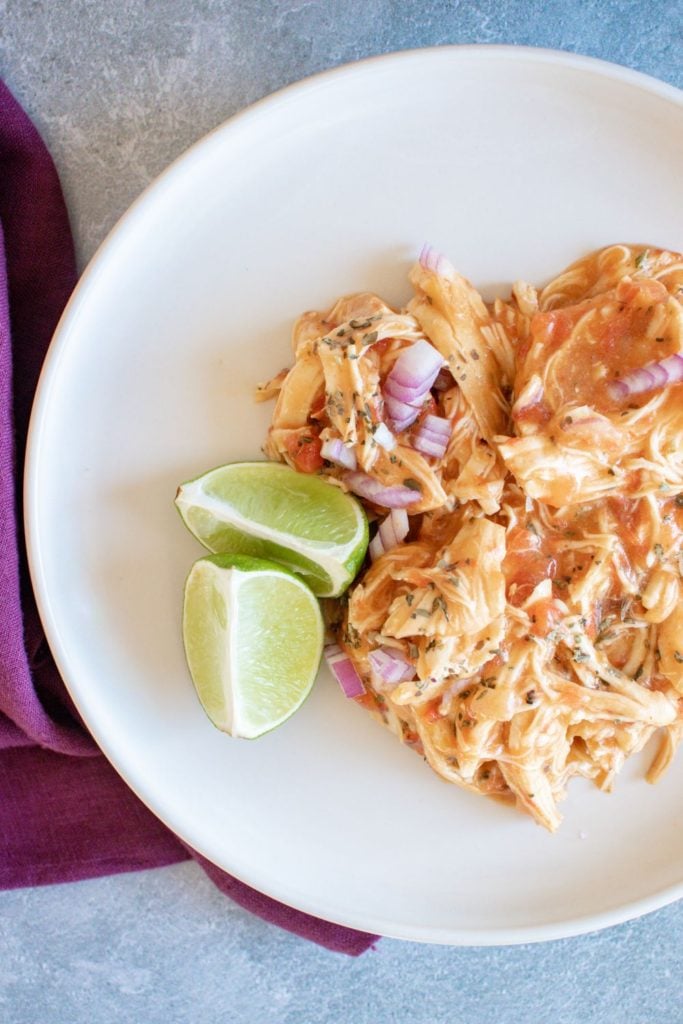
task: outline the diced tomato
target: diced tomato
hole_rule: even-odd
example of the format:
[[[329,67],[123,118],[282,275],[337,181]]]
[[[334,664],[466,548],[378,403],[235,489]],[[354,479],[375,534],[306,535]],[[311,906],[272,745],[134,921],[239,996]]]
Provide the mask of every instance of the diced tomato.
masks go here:
[[[439,710],[442,698],[438,697],[425,704],[425,708],[423,712],[423,716],[426,721],[432,723],[437,721],[444,717]]]
[[[540,536],[524,526],[516,526],[508,536],[506,554],[502,566],[508,587],[509,599],[512,604],[519,606],[527,599],[538,583],[554,574],[556,567],[555,561],[544,549],[544,545]]]
[[[560,612],[551,601],[540,601],[535,603],[531,607],[531,611],[533,618],[533,622],[531,632],[535,635],[541,637],[547,636],[559,623],[561,616]]]
[[[532,318],[530,336],[526,344],[527,350],[536,341],[540,341],[552,351],[560,347],[565,340],[570,336],[577,319],[577,314],[575,308],[554,310],[547,312],[535,314]]]
[[[395,339],[391,338],[385,338],[381,340],[376,342],[371,346],[374,352],[382,356],[389,346]]]
[[[610,357],[616,352],[618,357],[620,348],[630,338],[631,330],[630,318],[616,315],[599,325],[596,331],[596,336],[600,345],[599,351],[604,361],[608,361]]]
[[[541,400],[533,404],[526,406],[514,413],[515,422],[521,424],[534,424],[540,427],[547,423],[552,418],[552,412],[544,401]]]
[[[667,289],[661,281],[655,280],[634,280],[625,277],[619,283],[616,290],[616,297],[621,302],[632,303],[637,306],[646,307],[650,305],[667,301],[668,297]]]
[[[286,441],[287,449],[296,469],[303,473],[314,473],[321,469],[324,463],[321,453],[321,441],[319,435],[311,431],[304,434],[291,435]]]
[[[506,656],[502,650],[482,665],[481,676],[483,680],[490,676],[495,676],[500,668],[505,664]]]
[[[528,355],[532,345],[532,338],[530,332],[526,338],[519,343],[516,355],[518,366],[522,366]]]
[[[324,390],[321,390],[312,404],[311,410],[309,414],[309,419],[320,419],[325,412],[326,406],[326,394]]]

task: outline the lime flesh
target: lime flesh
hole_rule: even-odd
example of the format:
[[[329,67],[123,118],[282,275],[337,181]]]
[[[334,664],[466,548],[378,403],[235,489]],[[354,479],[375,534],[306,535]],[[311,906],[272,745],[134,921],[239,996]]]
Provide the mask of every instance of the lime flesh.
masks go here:
[[[319,605],[311,590],[298,578],[275,563],[240,555],[214,555],[198,560],[191,569],[185,588],[183,620],[183,636],[188,666],[201,704],[214,726],[235,737],[256,738],[280,725],[299,708],[311,690],[320,662],[323,640],[323,624]]]
[[[285,565],[302,576],[318,596],[338,596],[349,585],[359,568],[367,549],[368,525],[362,507],[354,498],[317,476],[298,473],[285,465],[269,462],[241,462],[222,466],[181,485],[175,502],[185,523],[193,534],[210,551],[240,553],[263,558]]]

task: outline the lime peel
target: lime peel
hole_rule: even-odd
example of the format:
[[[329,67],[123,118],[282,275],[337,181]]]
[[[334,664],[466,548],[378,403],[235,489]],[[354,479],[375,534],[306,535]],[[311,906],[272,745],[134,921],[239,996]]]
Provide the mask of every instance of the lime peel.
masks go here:
[[[183,635],[188,666],[202,706],[215,726],[235,737],[256,738],[280,725],[298,709],[309,694],[317,674],[323,646],[323,621],[318,602],[310,590],[298,577],[274,563],[241,555],[222,554],[203,557],[192,567],[186,583],[183,619]]]
[[[281,464],[264,462],[242,462],[219,467],[181,485],[176,496],[176,505],[184,522],[196,538],[209,550],[215,552],[234,550],[266,558],[286,566],[304,577],[318,596],[338,596],[352,582],[367,549],[368,527],[364,511],[354,498],[320,478],[301,474]]]

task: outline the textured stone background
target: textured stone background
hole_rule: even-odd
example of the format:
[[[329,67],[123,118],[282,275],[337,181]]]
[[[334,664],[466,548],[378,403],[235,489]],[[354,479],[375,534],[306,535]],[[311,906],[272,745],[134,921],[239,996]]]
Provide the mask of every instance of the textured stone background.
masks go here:
[[[140,191],[195,140],[240,109],[284,85],[323,69],[382,52],[445,43],[512,43],[570,50],[623,64],[683,86],[683,10],[679,0],[457,0],[133,0],[0,0],[0,70],[43,132],[63,178],[83,262]]]
[[[677,1024],[683,1022],[683,903],[595,935],[537,946],[463,950],[388,941],[356,961],[333,955],[262,923],[222,898],[193,864],[73,885],[0,894],[0,1019],[7,1024],[156,1024],[233,1022],[293,1024],[410,1022],[428,1024]],[[322,69],[390,50],[445,43],[512,43],[552,47],[602,57],[683,86],[683,9],[679,0],[549,0],[454,2],[383,0],[65,0],[0,0],[0,72],[41,129],[60,169],[71,210],[82,264],[138,193],[187,146],[236,111],[285,84]]]

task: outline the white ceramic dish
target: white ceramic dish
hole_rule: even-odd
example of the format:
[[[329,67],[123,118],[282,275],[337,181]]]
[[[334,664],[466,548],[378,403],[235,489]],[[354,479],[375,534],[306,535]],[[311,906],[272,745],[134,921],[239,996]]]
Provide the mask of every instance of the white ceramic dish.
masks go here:
[[[521,816],[444,784],[416,757],[343,697],[325,673],[302,711],[281,729],[254,743],[235,741],[214,731],[200,709],[184,666],[179,627],[183,578],[200,551],[172,508],[176,483],[224,461],[257,457],[271,408],[252,404],[252,385],[289,362],[288,327],[302,309],[327,306],[338,294],[368,287],[399,303],[407,297],[406,270],[424,239],[435,245],[490,295],[519,276],[540,282],[589,249],[621,239],[683,246],[683,97],[677,90],[624,69],[565,54],[516,48],[465,47],[390,55],[313,78],[257,104],[201,141],[144,194],[112,233],[87,271],[61,322],[42,376],[30,434],[26,510],[32,574],[49,640],[76,704],[107,756],[135,791],[169,826],[212,861],[271,896],[329,920],[397,937],[460,944],[510,943],[570,935],[624,920],[683,896],[683,757],[655,789],[643,781],[643,757],[628,766],[611,797],[578,782],[572,785],[561,832],[552,838]]]

